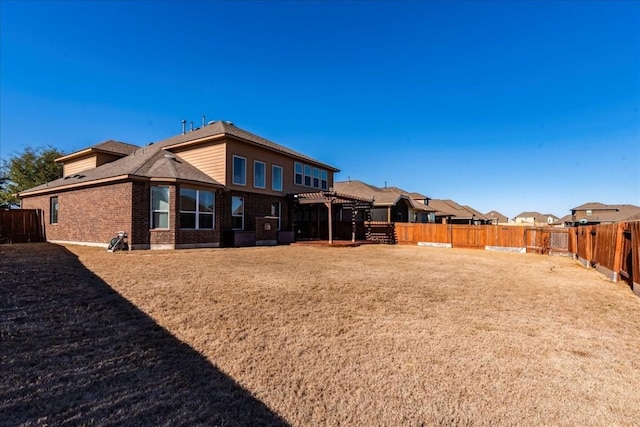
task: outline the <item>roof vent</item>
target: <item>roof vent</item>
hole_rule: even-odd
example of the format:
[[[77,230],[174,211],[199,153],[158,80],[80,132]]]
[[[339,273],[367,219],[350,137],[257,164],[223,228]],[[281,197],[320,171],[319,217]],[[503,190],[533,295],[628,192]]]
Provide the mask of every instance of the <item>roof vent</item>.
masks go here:
[[[208,125],[212,125],[216,123],[216,121],[214,120],[210,121],[206,124]]]
[[[225,121],[226,124],[229,125],[233,126],[234,124],[233,122],[229,121]]]
[[[173,153],[167,153],[163,155],[165,156],[164,157],[168,159],[174,159],[175,161],[176,157]]]

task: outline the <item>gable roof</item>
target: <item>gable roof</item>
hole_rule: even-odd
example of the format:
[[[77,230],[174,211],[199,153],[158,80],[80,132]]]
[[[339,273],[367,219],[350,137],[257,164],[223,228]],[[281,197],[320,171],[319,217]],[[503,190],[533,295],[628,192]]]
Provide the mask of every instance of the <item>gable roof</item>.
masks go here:
[[[489,220],[483,214],[475,209],[468,206],[463,206],[452,200],[446,199],[431,199],[429,202],[429,206],[435,209],[438,216],[449,216],[457,218],[455,219],[470,220],[474,219],[483,220]]]
[[[497,219],[498,222],[506,223],[509,221],[508,217],[497,211],[493,210],[483,215],[488,219]]]
[[[230,122],[217,121],[201,128],[142,147],[138,147],[117,141],[109,140],[60,158],[55,161],[64,161],[93,152],[106,152],[123,155],[123,157],[112,162],[26,190],[20,193],[20,197],[38,194],[51,191],[121,179],[138,177],[144,178],[172,179],[196,182],[201,184],[224,187],[223,185],[171,152],[171,148],[189,145],[224,137],[230,137],[288,155],[300,160],[309,162],[335,172],[337,169],[297,152],[236,127]]]
[[[64,177],[21,192],[20,197],[87,185],[132,178],[152,178],[195,182],[199,184],[223,187],[223,185],[172,153],[155,146],[147,146],[138,149],[130,155],[74,175]]]
[[[126,156],[136,151],[139,147],[135,145],[113,140],[107,140],[89,147],[63,156],[55,159],[55,162],[62,163],[75,158],[83,156],[90,153],[103,153],[122,156]]]
[[[434,209],[420,202],[426,198],[425,196],[415,197],[418,193],[409,193],[397,187],[380,188],[357,180],[351,180],[349,181],[342,181],[334,182],[334,187],[337,192],[347,194],[353,195],[357,197],[374,200],[374,207],[378,207],[395,206],[399,200],[403,199],[407,200],[413,209],[421,211],[430,212],[434,211]]]
[[[582,209],[578,208],[575,208],[571,211],[580,210],[585,210],[592,209],[592,215],[584,217],[590,222],[611,222],[632,221],[640,219],[640,207],[633,205],[608,205],[598,204],[596,205],[606,206],[598,208],[591,207],[597,204],[584,204],[583,206],[591,205],[587,208]]]
[[[249,132],[236,126],[232,122],[226,121],[212,121],[207,125],[182,134],[171,137],[153,144],[169,150],[173,148],[182,147],[207,141],[225,137],[229,137],[256,145],[269,150],[282,153],[300,160],[310,162],[337,173],[339,169],[321,162],[308,156]]]

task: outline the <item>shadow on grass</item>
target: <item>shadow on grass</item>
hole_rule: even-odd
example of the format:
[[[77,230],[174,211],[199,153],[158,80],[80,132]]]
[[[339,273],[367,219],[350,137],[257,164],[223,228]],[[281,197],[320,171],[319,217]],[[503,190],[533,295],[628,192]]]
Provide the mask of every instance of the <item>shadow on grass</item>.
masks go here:
[[[33,424],[166,425],[288,425],[285,421],[197,352],[177,339],[117,293],[98,277],[84,267],[75,256],[64,248],[49,244],[25,244],[0,247],[0,418],[3,425]]]

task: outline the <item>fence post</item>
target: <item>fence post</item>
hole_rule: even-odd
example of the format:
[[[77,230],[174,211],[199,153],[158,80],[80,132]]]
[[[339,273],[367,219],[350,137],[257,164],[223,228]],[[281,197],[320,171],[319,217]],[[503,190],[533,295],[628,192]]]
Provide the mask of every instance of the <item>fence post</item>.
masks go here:
[[[624,237],[624,233],[625,223],[618,223],[616,233],[616,240],[614,256],[614,262],[613,266],[614,270],[614,280],[615,282],[619,281],[619,277],[622,266],[622,256]]]

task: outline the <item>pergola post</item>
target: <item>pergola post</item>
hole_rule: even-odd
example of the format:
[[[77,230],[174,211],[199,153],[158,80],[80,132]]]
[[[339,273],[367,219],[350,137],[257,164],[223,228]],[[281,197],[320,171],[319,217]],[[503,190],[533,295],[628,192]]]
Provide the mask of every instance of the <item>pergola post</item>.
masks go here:
[[[328,220],[329,244],[332,244],[333,237],[332,228],[332,208],[333,200],[331,199],[327,202],[325,202],[326,207],[327,205],[328,211]]]

